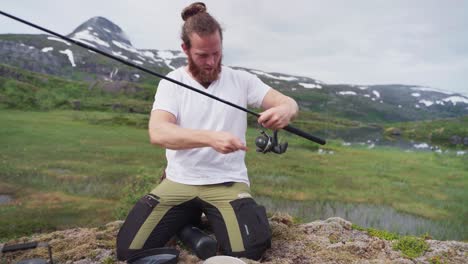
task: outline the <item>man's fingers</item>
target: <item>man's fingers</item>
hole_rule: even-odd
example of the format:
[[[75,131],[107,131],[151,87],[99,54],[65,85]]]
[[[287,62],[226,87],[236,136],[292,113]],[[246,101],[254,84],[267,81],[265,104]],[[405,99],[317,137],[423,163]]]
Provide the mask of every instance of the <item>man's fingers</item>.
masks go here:
[[[247,151],[247,147],[243,144],[241,144],[237,146],[237,150],[240,150]]]
[[[267,110],[265,111],[260,113],[260,117],[258,119],[258,123],[261,124],[262,124],[268,121],[271,117],[270,118],[271,114],[271,110]]]

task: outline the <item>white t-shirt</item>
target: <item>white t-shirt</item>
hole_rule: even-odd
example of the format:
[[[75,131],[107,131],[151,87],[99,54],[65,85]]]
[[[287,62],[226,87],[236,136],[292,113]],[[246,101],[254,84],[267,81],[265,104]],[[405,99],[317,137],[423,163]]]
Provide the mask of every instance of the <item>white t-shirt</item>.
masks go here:
[[[246,143],[245,137],[247,126],[247,113],[228,105],[165,80],[160,80],[152,110],[162,110],[172,113],[176,118],[176,124],[183,128],[229,132],[236,136]],[[214,184],[225,182],[243,182],[249,184],[247,169],[244,162],[245,152],[241,150],[228,154],[222,154],[209,147],[181,150],[166,149],[166,157],[168,162],[166,170],[166,177],[173,181],[185,184],[196,185]],[[184,67],[179,68],[171,72],[166,76],[181,82],[230,102],[246,108],[247,106],[260,107],[264,97],[270,88],[256,76],[247,72],[233,69],[223,66],[219,79],[213,83],[206,89],[191,77]]]

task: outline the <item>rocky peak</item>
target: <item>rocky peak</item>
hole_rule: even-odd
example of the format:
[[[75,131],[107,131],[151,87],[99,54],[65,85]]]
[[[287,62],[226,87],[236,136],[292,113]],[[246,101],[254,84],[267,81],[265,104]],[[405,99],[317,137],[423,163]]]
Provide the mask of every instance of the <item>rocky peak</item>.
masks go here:
[[[130,46],[132,45],[126,33],[118,26],[109,20],[103,17],[94,17],[88,20],[79,26],[70,34],[68,36],[72,38],[87,42],[94,45],[97,44],[101,46],[109,47],[114,41]]]

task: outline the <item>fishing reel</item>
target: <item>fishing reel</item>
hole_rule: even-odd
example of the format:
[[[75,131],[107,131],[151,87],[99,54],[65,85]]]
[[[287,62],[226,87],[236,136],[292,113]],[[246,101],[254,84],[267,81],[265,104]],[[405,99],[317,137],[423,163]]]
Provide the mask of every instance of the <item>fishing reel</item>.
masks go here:
[[[273,136],[269,136],[266,132],[262,130],[261,135],[256,138],[255,143],[257,147],[257,152],[267,153],[268,152],[273,152],[277,154],[282,154],[286,152],[288,146],[288,142],[280,143],[279,144],[278,139],[277,137],[278,131],[274,129]]]

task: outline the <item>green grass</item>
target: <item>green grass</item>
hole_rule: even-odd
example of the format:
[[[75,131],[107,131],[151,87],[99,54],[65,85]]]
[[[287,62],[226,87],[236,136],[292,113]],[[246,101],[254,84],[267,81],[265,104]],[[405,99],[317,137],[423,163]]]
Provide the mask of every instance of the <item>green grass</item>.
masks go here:
[[[394,123],[396,124],[387,125],[386,134],[388,135],[396,129],[400,130],[404,138],[422,141],[432,142],[438,144],[456,146],[451,141],[451,136],[459,136],[463,141],[463,138],[468,138],[468,116],[461,116],[463,117],[426,121],[412,122]],[[462,148],[466,148],[461,141],[457,147]]]
[[[422,238],[410,236],[406,236],[401,238],[394,244],[393,248],[396,250],[400,250],[403,254],[405,256],[409,258],[416,258],[420,256],[429,249],[429,246],[426,241]]]
[[[153,84],[145,83],[141,84],[125,82],[113,82],[96,81],[91,83],[87,83],[82,81],[73,81],[47,75],[30,72],[13,67],[0,64],[0,107],[11,109],[34,110],[73,109],[78,108],[76,101],[79,105],[79,109],[91,111],[113,111],[128,112],[147,113],[151,106],[151,98],[153,98],[156,88],[157,80],[153,79]]]
[[[0,193],[12,194],[18,203],[0,206],[1,214],[0,237],[9,237],[27,234],[41,230],[51,230],[70,226],[100,224],[124,216],[138,197],[156,185],[165,165],[164,150],[150,145],[145,127],[147,115],[80,111],[64,111],[42,112],[7,110],[0,110]],[[341,142],[330,142],[325,146],[320,146],[301,138],[282,132],[279,137],[290,142],[288,153],[281,155],[256,153],[253,142],[258,133],[257,129],[249,129],[247,141],[250,149],[247,153],[247,164],[252,185],[252,189],[255,194],[279,199],[336,201],[354,203],[364,203],[390,206],[400,211],[436,220],[456,222],[461,228],[461,238],[467,240],[468,198],[468,156],[444,155],[427,152],[408,153],[389,148],[372,149],[341,146]],[[319,147],[333,152],[333,155],[317,153]],[[12,226],[6,224],[22,218],[23,224]],[[78,206],[80,210],[71,210]]]

